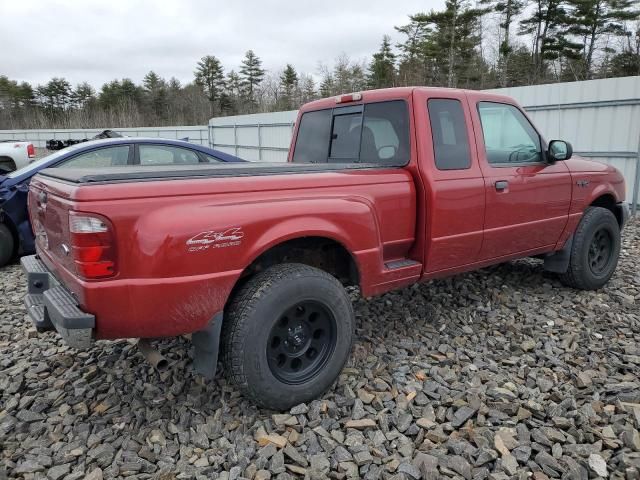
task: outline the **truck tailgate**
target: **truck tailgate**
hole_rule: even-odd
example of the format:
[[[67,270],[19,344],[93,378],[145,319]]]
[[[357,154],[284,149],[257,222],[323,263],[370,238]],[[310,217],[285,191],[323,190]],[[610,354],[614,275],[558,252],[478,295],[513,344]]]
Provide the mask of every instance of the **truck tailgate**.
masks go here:
[[[36,244],[40,251],[44,252],[59,265],[73,272],[73,260],[70,255],[69,218],[72,203],[69,197],[73,187],[57,182],[44,183],[35,179],[31,182],[28,202],[30,215],[36,240]]]

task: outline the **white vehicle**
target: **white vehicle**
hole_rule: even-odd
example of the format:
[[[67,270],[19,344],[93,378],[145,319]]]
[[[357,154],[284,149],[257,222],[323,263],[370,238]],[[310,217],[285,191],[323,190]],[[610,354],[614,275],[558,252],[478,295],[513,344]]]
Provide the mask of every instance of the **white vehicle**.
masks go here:
[[[5,140],[0,141],[0,174],[16,170],[28,165],[35,157],[35,149],[32,143],[19,141]]]

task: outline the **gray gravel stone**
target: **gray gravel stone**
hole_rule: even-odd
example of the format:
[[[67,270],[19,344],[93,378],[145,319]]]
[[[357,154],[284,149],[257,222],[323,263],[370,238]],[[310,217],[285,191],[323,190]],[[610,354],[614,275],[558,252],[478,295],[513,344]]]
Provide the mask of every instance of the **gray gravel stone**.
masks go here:
[[[595,293],[566,289],[535,260],[521,260],[475,272],[413,286],[372,299],[363,299],[355,289],[350,290],[358,323],[354,352],[334,386],[321,398],[283,412],[263,411],[239,396],[221,375],[209,382],[193,374],[191,344],[182,337],[155,342],[172,366],[161,374],[148,367],[131,341],[101,342],[83,352],[67,348],[56,333],[37,334],[26,320],[22,299],[26,284],[17,264],[0,269],[0,477],[53,480],[114,477],[163,480],[218,478],[222,480],[307,478],[312,479],[388,479],[543,480],[585,480],[607,474],[616,479],[640,480],[640,317],[640,225],[636,220],[626,228],[618,270],[608,285]]]

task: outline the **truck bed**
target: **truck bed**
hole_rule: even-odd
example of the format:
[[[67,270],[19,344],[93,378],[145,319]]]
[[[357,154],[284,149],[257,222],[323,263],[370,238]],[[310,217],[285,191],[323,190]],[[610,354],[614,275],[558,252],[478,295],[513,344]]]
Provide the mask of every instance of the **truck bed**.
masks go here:
[[[135,166],[98,168],[84,169],[80,168],[74,169],[55,168],[42,170],[39,175],[74,184],[96,184],[147,181],[154,181],[197,178],[211,178],[256,176],[290,174],[337,172],[352,170],[391,168],[385,165],[365,163],[239,163],[235,164],[193,165]]]

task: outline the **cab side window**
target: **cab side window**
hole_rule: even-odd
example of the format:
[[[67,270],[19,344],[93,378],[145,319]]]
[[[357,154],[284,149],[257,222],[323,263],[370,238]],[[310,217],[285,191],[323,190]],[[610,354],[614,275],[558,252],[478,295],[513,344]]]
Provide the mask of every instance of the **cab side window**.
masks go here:
[[[363,163],[402,166],[408,164],[410,153],[408,106],[402,99],[361,105],[350,105],[304,113],[301,118],[294,150],[293,163]]]
[[[440,170],[454,170],[467,169],[471,167],[471,159],[465,119],[463,109],[460,101],[455,99],[430,99],[427,104],[431,128],[436,168]]]
[[[543,161],[540,137],[528,120],[519,109],[512,105],[490,102],[478,102],[478,110],[481,121],[487,160],[490,164],[498,166],[507,166],[511,164],[536,163]]]
[[[116,146],[96,149],[80,154],[57,166],[57,168],[93,168],[106,167],[125,166],[128,164],[129,150],[131,148],[127,145]]]

